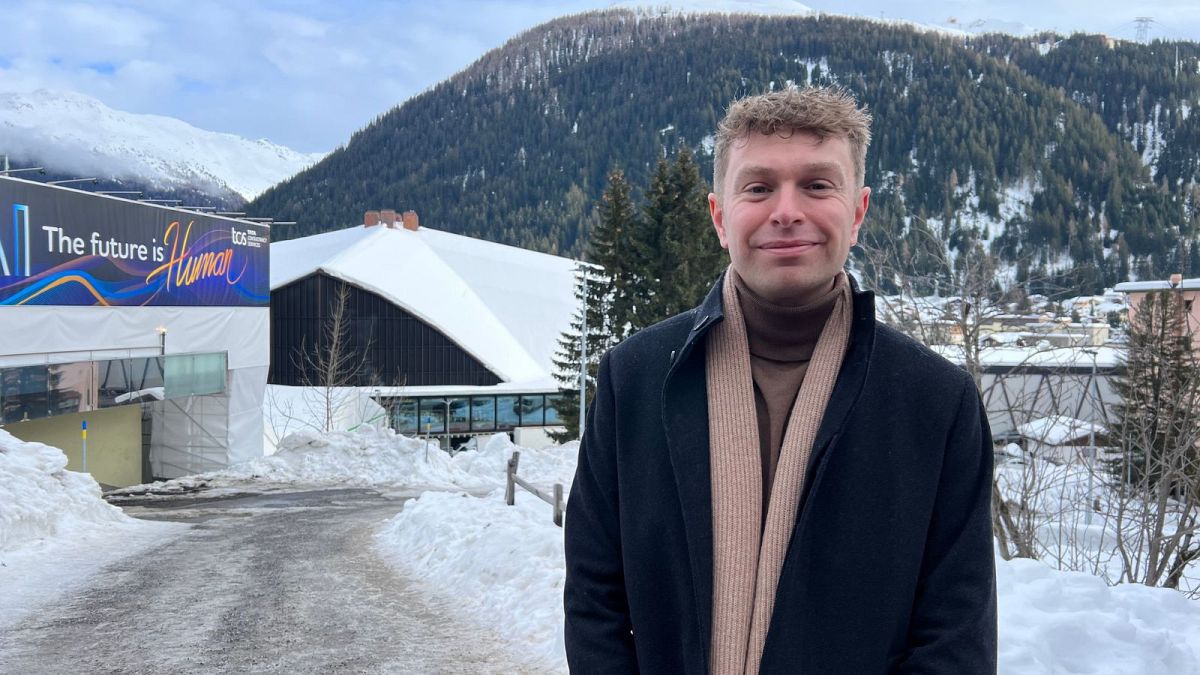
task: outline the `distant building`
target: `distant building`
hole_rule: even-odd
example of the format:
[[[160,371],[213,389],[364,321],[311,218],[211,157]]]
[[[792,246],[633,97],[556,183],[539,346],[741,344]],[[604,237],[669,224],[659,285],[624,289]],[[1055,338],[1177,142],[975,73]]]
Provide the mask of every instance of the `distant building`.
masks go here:
[[[366,211],[364,225],[272,244],[274,263],[271,272],[271,385],[294,386],[320,385],[320,375],[304,367],[304,354],[325,348],[338,294],[344,294],[356,371],[346,384],[359,388],[387,410],[391,428],[408,435],[431,435],[455,444],[473,435],[558,426],[558,388],[552,361],[562,332],[566,330],[576,309],[573,260],[422,227],[415,212]]]
[[[1120,283],[1114,289],[1126,294],[1129,308],[1129,319],[1131,323],[1135,320],[1137,309],[1148,293],[1159,291],[1171,291],[1181,294],[1183,299],[1182,308],[1187,315],[1185,319],[1185,331],[1189,334],[1194,334],[1200,325],[1200,303],[1195,302],[1200,293],[1200,279],[1185,279],[1179,274],[1175,274],[1165,281],[1145,281]],[[1200,349],[1200,341],[1198,341],[1195,348]]]

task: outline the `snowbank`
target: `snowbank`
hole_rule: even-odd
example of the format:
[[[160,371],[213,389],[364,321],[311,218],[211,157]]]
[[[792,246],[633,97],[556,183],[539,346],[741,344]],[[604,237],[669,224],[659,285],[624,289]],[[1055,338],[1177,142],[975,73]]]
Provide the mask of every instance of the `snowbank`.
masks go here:
[[[412,501],[378,534],[378,543],[386,558],[455,606],[463,620],[496,632],[517,651],[534,659],[537,667],[553,672],[566,672],[562,633],[562,593],[565,574],[562,530],[551,523],[551,508],[533,496],[518,490],[516,507],[505,506],[501,491],[480,498],[461,494],[427,493]],[[1023,560],[1008,562],[997,559],[1001,673],[1025,675],[1076,672],[1146,675],[1168,672],[1200,673],[1200,604],[1175,591],[1134,585],[1110,587],[1101,579],[1088,574],[1056,571],[1042,562]],[[559,479],[568,474],[567,457],[573,463],[578,450],[574,446],[566,453],[522,451],[520,474]],[[494,471],[503,466],[490,444],[472,460]]]
[[[1127,675],[1157,675],[1163,673],[1200,673],[1200,604],[1175,591],[1130,584],[1109,587],[1101,578],[1079,572],[1060,572],[1032,559],[997,562],[1000,635],[1000,672],[1016,674],[1058,673],[1109,673]]]
[[[430,489],[463,489],[475,492],[487,491],[504,486],[506,463],[514,451],[521,451],[520,475],[526,480],[548,487],[558,481],[569,487],[579,452],[577,443],[537,450],[516,447],[503,432],[481,439],[474,447],[451,456],[433,443],[397,434],[392,430],[364,424],[353,431],[337,432],[301,431],[282,438],[275,454],[234,465],[226,469],[155,484],[124,489],[122,493],[137,494],[149,491],[158,494],[170,494],[201,486],[211,489],[219,489],[251,482],[303,486],[337,484],[360,486],[414,487]]]
[[[506,506],[501,489],[482,499],[462,494],[428,492],[406,504],[403,510],[378,535],[378,542],[387,560],[422,581],[427,591],[446,599],[462,620],[496,633],[503,642],[512,646],[514,657],[527,660],[532,667],[549,672],[566,672],[562,633],[563,545],[561,529],[552,523],[550,506],[528,493],[518,492],[515,506]]]
[[[67,456],[59,449],[39,443],[23,442],[0,428],[0,598],[0,627],[16,621],[31,609],[82,583],[91,574],[110,562],[138,553],[189,527],[184,525],[143,521],[126,516],[121,510],[104,502],[99,486],[90,475],[66,470]]]
[[[26,443],[0,428],[0,553],[12,551],[42,539],[60,536],[80,527],[105,527],[133,522],[118,509],[104,502],[98,484],[90,475],[66,470],[67,456],[59,449],[39,443]]]

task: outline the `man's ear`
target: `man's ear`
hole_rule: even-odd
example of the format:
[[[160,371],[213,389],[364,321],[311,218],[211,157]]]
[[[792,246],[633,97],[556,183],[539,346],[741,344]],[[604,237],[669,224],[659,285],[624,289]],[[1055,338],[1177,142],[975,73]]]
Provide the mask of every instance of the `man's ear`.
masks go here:
[[[725,229],[723,221],[723,210],[715,193],[709,193],[708,198],[708,202],[710,210],[710,215],[721,245],[722,249],[728,249],[728,243]]]
[[[864,220],[869,207],[871,188],[865,186],[860,189],[858,198],[855,204],[855,212],[854,219],[851,230],[850,245],[857,245],[859,232],[861,225]]]

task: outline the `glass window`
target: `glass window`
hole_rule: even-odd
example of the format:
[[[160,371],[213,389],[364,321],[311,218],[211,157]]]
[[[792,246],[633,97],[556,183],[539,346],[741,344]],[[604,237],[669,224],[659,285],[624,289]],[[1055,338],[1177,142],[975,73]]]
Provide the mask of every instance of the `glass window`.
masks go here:
[[[544,397],[540,395],[527,395],[521,397],[520,409],[522,426],[544,426]]]
[[[0,373],[0,398],[3,408],[3,422],[6,423],[43,418],[49,416],[49,372],[47,367],[43,365],[3,369]]]
[[[393,427],[398,433],[411,435],[418,433],[418,422],[417,401],[413,399],[392,399],[384,402],[392,411],[392,421]]]
[[[98,362],[98,407],[104,408],[123,404],[118,402],[118,398],[132,390],[130,384],[131,375],[130,370],[132,362],[138,361],[138,359],[124,359]]]
[[[493,397],[474,397],[471,401],[471,428],[475,431],[489,431],[496,429],[496,399]]]
[[[450,432],[468,432],[470,428],[469,412],[470,414],[470,404],[468,398],[451,398],[448,403],[449,411],[449,416]]]
[[[194,375],[192,393],[198,395],[221,393],[225,391],[226,371],[226,353],[221,353],[194,354]]]
[[[420,416],[418,434],[445,433],[445,405],[442,399],[421,399],[419,406]]]
[[[509,430],[520,425],[520,415],[519,413],[520,401],[519,397],[513,396],[501,396],[497,398],[497,411],[496,415],[497,423],[497,430]]]
[[[94,381],[93,374],[96,365],[92,362],[78,362],[74,363],[48,365],[49,405],[51,415],[67,414],[86,411],[90,408],[93,397],[90,391]]]
[[[567,404],[565,398],[560,394],[555,395],[546,395],[545,424],[549,426],[561,424],[559,413],[560,407]]]
[[[192,355],[174,355],[165,357],[165,398],[172,399],[187,397],[192,393],[194,370],[194,360]]]

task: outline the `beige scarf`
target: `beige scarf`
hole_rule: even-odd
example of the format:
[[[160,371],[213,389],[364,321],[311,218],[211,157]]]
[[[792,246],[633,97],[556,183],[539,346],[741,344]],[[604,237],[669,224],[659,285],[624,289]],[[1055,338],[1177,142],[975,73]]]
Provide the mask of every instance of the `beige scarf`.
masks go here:
[[[714,675],[757,674],[773,610],[780,573],[794,527],[810,452],[847,348],[852,316],[852,298],[849,283],[842,283],[843,289],[817,342],[815,351],[788,420],[764,527],[762,520],[761,460],[748,341],[745,324],[730,270],[725,276],[722,291],[725,320],[715,326],[708,337],[706,363],[711,465],[713,528],[713,594],[710,672]]]

